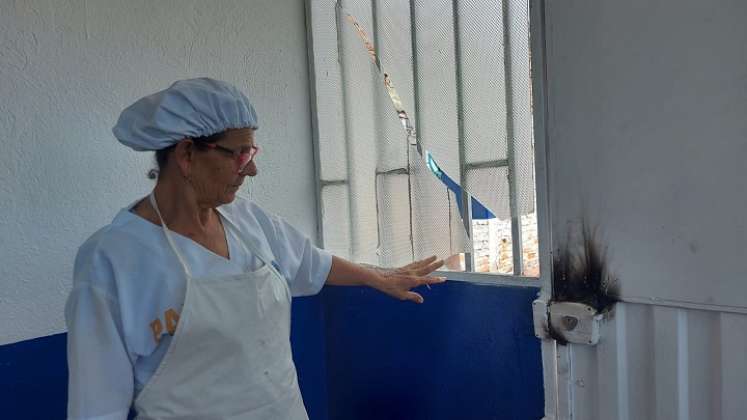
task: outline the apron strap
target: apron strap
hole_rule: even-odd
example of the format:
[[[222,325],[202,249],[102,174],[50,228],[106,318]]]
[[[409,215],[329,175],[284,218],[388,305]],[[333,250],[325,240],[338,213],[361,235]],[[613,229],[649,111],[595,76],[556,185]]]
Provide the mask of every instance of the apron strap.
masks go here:
[[[157,214],[162,225],[163,231],[169,244],[176,255],[187,277],[192,277],[188,266],[185,259],[181,254],[178,249],[164,220],[161,214],[158,206],[156,202],[154,191],[152,191],[149,196],[149,200],[152,206]]]

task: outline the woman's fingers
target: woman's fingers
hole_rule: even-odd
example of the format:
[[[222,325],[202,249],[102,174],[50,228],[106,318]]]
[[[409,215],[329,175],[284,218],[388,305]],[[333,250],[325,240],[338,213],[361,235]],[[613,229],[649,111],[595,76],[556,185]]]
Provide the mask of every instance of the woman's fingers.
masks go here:
[[[444,264],[443,260],[439,260],[436,256],[432,256],[425,259],[413,262],[398,269],[396,271],[403,274],[407,273],[421,276],[426,275],[434,271],[439,268]]]
[[[423,297],[419,294],[415,292],[409,291],[405,293],[405,299],[413,302],[419,304],[423,303],[424,301]]]
[[[431,256],[422,260],[418,261],[421,265],[426,265],[431,263],[437,260],[437,256],[433,255],[434,256]]]
[[[437,256],[434,255],[424,259],[416,261],[410,264],[411,266],[416,267],[421,267],[429,264],[437,260]]]
[[[421,276],[425,276],[431,273],[439,268],[444,264],[443,260],[438,260],[428,264],[411,271],[415,275]]]
[[[441,277],[427,276],[425,277],[419,277],[418,280],[418,285],[428,285],[442,283],[446,281],[446,277]]]
[[[432,256],[425,259],[417,261],[415,261],[402,267],[401,269],[407,271],[416,271],[425,266],[437,260],[437,256]]]
[[[436,270],[444,265],[444,261],[442,260],[436,260],[421,268],[417,273],[419,275],[424,276],[429,274]]]
[[[442,283],[446,281],[446,277],[409,275],[400,273],[391,276],[389,286],[382,290],[394,297],[404,300],[408,300],[417,303],[423,303],[424,299],[420,294],[411,290],[419,286],[427,285],[429,288],[431,284]]]
[[[446,281],[446,277],[420,276],[408,276],[406,280],[408,293],[411,291],[409,290],[424,285],[430,288],[430,284],[437,284],[442,283]]]
[[[442,283],[446,281],[446,277],[426,276],[404,276],[404,284],[408,290],[419,286],[435,284]]]

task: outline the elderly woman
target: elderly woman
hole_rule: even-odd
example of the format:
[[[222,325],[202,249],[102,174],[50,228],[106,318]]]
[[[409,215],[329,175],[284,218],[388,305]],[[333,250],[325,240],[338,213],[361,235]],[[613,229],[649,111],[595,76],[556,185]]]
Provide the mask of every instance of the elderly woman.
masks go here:
[[[255,131],[258,127],[256,113],[246,96],[226,82],[204,78],[179,81],[162,91],[141,99],[123,111],[113,131],[119,142],[136,150],[155,150],[158,169],[156,186],[150,194],[121,210],[110,224],[92,235],[81,247],[75,261],[74,286],[67,304],[70,419],[125,419],[132,407],[141,419],[260,419],[285,420],[308,419],[299,390],[289,341],[291,297],[316,294],[325,285],[368,285],[398,299],[422,302],[422,297],[411,289],[419,285],[443,282],[443,278],[426,276],[443,264],[434,257],[391,271],[357,265],[318,249],[300,231],[237,194],[246,177],[257,176]]]

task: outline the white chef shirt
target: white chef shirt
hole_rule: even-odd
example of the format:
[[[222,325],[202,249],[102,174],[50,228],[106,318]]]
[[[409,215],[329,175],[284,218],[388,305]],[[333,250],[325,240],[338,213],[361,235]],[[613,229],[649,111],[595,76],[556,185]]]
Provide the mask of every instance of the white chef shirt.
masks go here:
[[[177,324],[186,291],[185,275],[161,228],[130,211],[134,203],[118,212],[111,224],[94,233],[79,249],[75,262],[73,287],[65,311],[68,333],[69,394],[68,399],[68,415],[70,419],[120,420],[126,418],[132,401],[154,373],[165,353]],[[327,278],[332,262],[331,254],[314,246],[308,238],[281,218],[270,215],[246,198],[237,196],[236,201],[218,208],[223,216],[230,259],[226,259],[210,251],[188,238],[176,233],[172,235],[194,277],[232,275],[260,268],[262,263],[241,245],[240,238],[251,242],[260,252],[273,259],[289,286],[293,296],[313,295],[319,292]],[[238,230],[224,220],[226,216],[237,226]]]

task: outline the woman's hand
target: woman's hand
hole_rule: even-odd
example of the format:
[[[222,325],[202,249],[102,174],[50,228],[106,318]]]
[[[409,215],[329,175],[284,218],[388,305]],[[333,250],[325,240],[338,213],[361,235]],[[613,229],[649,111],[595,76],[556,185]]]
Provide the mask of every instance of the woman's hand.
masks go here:
[[[416,303],[423,303],[423,297],[419,294],[410,290],[416,287],[444,282],[446,277],[431,277],[427,275],[443,265],[443,260],[437,260],[436,255],[395,269],[385,269],[364,264],[356,264],[339,257],[333,256],[329,275],[326,280],[326,285],[341,286],[369,286],[399,300],[410,300]]]
[[[427,275],[440,268],[444,264],[443,260],[438,260],[436,256],[431,257],[411,263],[402,267],[390,270],[377,270],[380,275],[378,281],[373,282],[371,286],[394,298],[401,300],[409,300],[416,303],[423,303],[424,299],[420,294],[410,290],[416,287],[423,285],[427,285],[441,283],[445,281],[446,277],[432,277]]]

